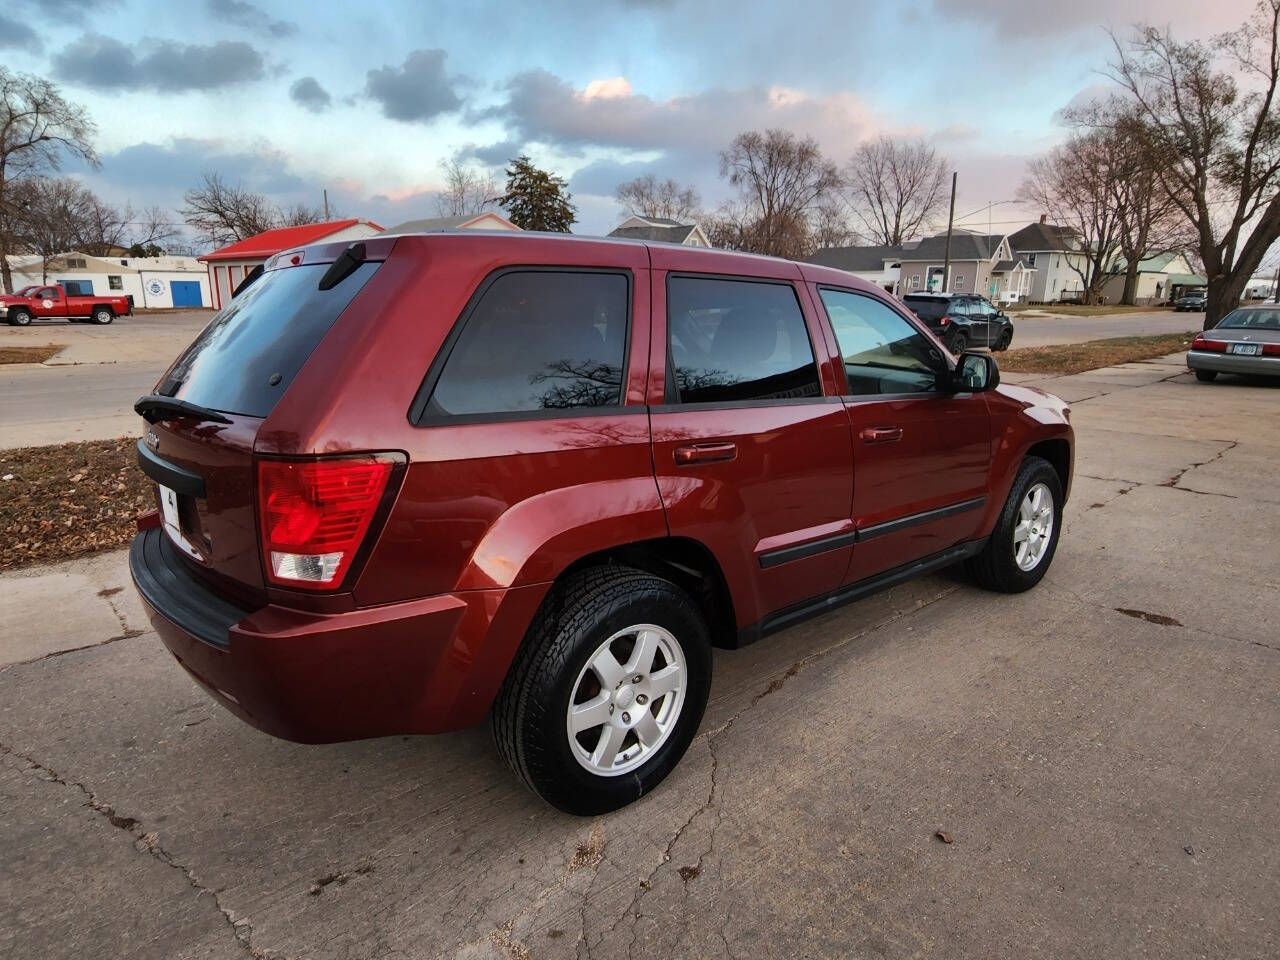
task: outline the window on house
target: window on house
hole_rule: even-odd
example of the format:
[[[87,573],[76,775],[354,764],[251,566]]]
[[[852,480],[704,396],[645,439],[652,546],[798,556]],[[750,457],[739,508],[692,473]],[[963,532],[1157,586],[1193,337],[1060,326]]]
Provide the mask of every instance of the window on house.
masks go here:
[[[956,274],[953,279],[953,286],[959,286],[963,285],[965,279],[963,274]]]
[[[748,282],[697,277],[672,277],[668,284],[668,333],[677,396],[669,399],[684,403],[796,399],[821,396],[817,369],[805,322],[793,286],[783,283]]]
[[[108,275],[108,284],[110,290],[123,290],[122,277],[118,275]]]
[[[918,289],[920,285],[920,275],[912,275],[910,285],[912,289]]]
[[[84,269],[87,265],[85,259],[81,258],[68,258],[67,263],[69,269]]]
[[[1027,256],[1027,261],[1030,266],[1034,266],[1036,262],[1036,253],[1028,253]]]
[[[68,296],[92,296],[94,293],[92,281],[78,280],[63,280],[59,282]]]

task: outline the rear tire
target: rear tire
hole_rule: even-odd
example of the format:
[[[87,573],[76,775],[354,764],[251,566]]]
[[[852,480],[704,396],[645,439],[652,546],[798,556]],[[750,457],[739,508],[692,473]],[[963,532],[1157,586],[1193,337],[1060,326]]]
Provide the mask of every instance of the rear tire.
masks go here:
[[[1036,585],[1044,576],[1052,562],[1061,529],[1062,511],[1062,491],[1057,472],[1049,462],[1039,457],[1027,457],[1021,466],[991,536],[982,552],[965,562],[966,570],[975,582],[986,589],[1010,593],[1022,592]],[[1046,505],[1043,498],[1047,496],[1051,500]]]
[[[691,743],[705,711],[711,676],[710,640],[700,609],[689,596],[669,581],[633,568],[611,565],[575,572],[549,594],[531,626],[496,699],[490,720],[497,750],[528,787],[557,809],[576,815],[592,815],[618,809],[655,788],[673,768]],[[664,690],[678,678],[679,688]]]
[[[112,323],[115,315],[111,309],[106,307],[95,307],[92,313],[92,321],[99,325],[106,325]]]
[[[1211,382],[1215,380],[1218,375],[1218,371],[1200,369],[1196,369],[1194,372],[1197,380],[1201,382]]]
[[[1008,350],[1011,344],[1012,337],[1011,333],[1006,332],[1002,335],[994,348],[995,351],[1004,351]]]
[[[9,317],[9,324],[17,326],[26,326],[30,324],[32,318],[29,311],[20,308],[16,310],[10,310]]]

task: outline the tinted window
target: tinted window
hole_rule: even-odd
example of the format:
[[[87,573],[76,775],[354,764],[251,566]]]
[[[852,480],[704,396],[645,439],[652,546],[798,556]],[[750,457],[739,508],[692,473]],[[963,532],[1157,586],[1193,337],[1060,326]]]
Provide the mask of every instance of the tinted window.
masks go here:
[[[628,281],[625,274],[539,271],[506,273],[494,280],[471,311],[436,383],[427,411],[428,415],[461,415],[521,412],[621,405],[628,316]]]
[[[684,403],[802,398],[821,396],[817,369],[800,307],[792,285],[784,284],[672,276],[668,283],[668,320],[670,347],[678,401]]]
[[[330,264],[305,265],[266,272],[260,280],[222,309],[180,357],[159,389],[164,394],[220,411],[265,418],[342,311],[343,311],[381,264],[368,261],[328,291],[319,291],[318,284]]]
[[[844,362],[850,395],[913,393],[933,391],[937,386],[938,371],[945,368],[945,362],[939,350],[907,321],[883,303],[870,297],[837,290],[823,289],[820,294],[835,333]]]
[[[950,301],[945,298],[926,296],[909,296],[904,299],[904,303],[921,318],[927,320],[936,320],[941,318],[946,312]]]

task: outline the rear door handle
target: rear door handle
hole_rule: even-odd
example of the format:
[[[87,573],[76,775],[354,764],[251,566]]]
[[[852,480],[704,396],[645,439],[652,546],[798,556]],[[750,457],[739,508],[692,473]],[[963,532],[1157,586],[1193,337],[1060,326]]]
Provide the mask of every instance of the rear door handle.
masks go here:
[[[735,460],[737,451],[735,442],[723,442],[696,444],[674,448],[674,458],[677,465],[690,465],[695,464]]]
[[[864,442],[871,443],[889,442],[901,440],[903,436],[903,428],[896,427],[868,427],[861,430],[859,435]]]

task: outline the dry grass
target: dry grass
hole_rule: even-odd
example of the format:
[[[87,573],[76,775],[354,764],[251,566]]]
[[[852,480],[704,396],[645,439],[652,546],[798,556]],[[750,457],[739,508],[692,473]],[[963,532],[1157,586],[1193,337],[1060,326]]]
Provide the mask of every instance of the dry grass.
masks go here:
[[[0,346],[0,364],[42,363],[56,354],[66,346],[62,344],[47,344],[39,346]]]
[[[1113,365],[1155,358],[1187,349],[1195,333],[1187,333],[1101,339],[1082,343],[1013,349],[997,356],[1000,369],[1013,372],[1067,374],[1077,373]]]
[[[0,569],[35,563],[53,562],[126,544],[134,534],[134,517],[154,507],[153,486],[137,466],[134,438],[0,450]]]

